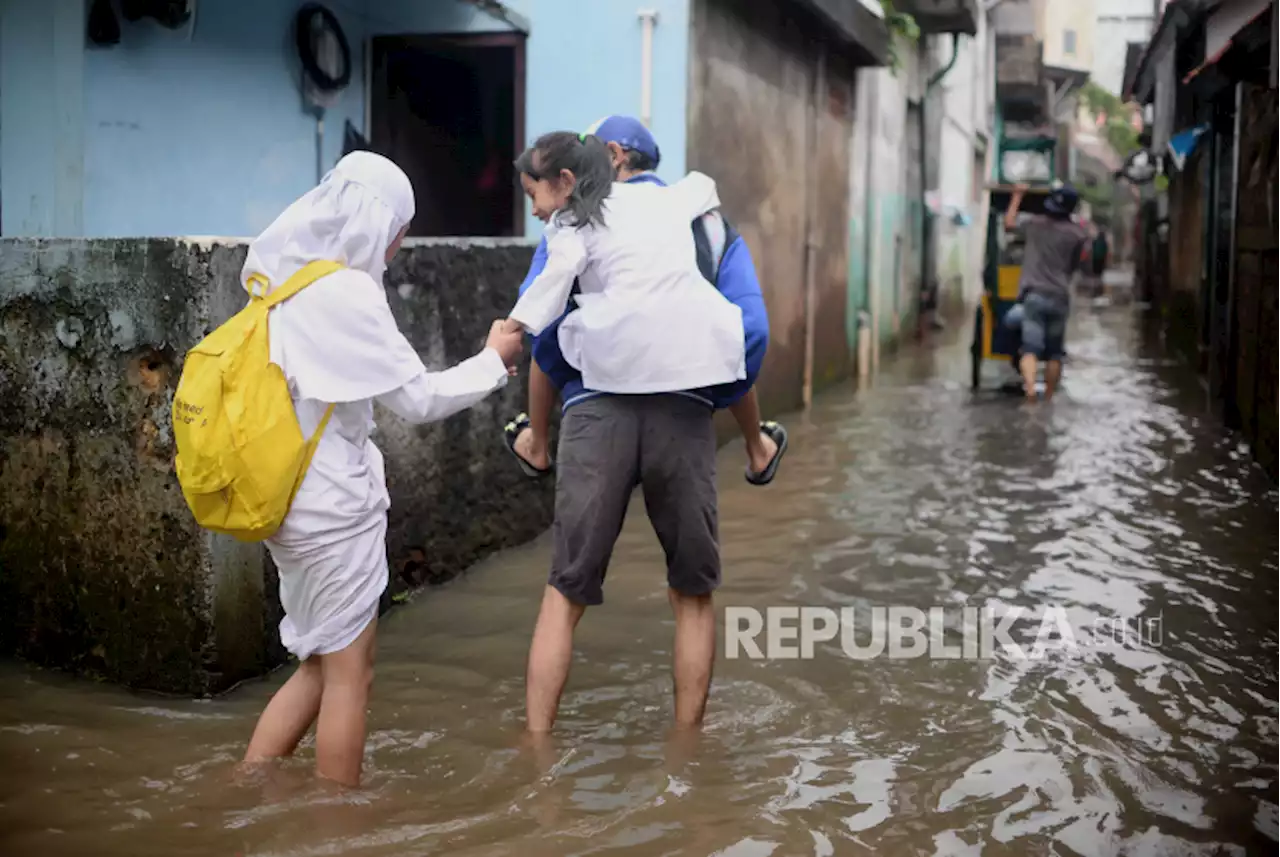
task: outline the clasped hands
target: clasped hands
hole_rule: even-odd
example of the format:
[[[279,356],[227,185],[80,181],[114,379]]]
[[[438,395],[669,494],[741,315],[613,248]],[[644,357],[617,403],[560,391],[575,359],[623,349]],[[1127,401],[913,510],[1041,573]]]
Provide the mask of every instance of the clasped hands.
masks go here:
[[[519,323],[508,318],[495,320],[492,324],[484,347],[494,349],[502,359],[507,368],[509,375],[514,376],[518,373],[518,362],[523,350],[524,334],[524,329]]]

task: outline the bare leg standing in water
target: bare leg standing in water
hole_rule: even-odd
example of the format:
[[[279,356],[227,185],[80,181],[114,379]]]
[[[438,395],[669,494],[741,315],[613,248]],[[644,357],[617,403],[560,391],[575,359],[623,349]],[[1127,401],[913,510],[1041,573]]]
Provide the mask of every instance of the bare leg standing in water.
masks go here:
[[[1045,376],[1045,401],[1051,400],[1055,392],[1061,376],[1062,365],[1060,360],[1050,360],[1046,363]]]
[[[365,721],[369,691],[372,682],[376,632],[376,618],[349,647],[333,654],[312,656],[298,666],[294,674],[272,698],[259,720],[243,761],[252,764],[291,756],[312,724],[316,724],[317,774],[344,785],[356,786],[360,780],[365,738]]]
[[[1024,319],[1022,326],[1022,347],[1026,353],[1020,359],[1020,368],[1023,379],[1025,396],[1030,402],[1037,399],[1036,384],[1039,358],[1045,359],[1045,400],[1050,400],[1053,396],[1060,378],[1066,318],[1066,310],[1051,300],[1037,293],[1030,293],[1023,298]]]
[[[339,652],[322,656],[323,691],[316,729],[317,772],[320,777],[353,787],[360,783],[366,735],[366,716],[370,689],[372,684],[377,620],[375,618],[354,643]]]
[[[606,567],[624,520],[631,493],[638,483],[642,486],[647,513],[667,557],[670,598],[676,622],[673,667],[676,724],[685,727],[700,726],[705,713],[715,654],[715,618],[711,592],[720,584],[715,475],[716,446],[711,409],[685,396],[661,395],[601,396],[576,405],[566,412],[558,465],[552,572],[544,596],[529,653],[526,690],[527,728],[533,734],[551,731],[572,662],[573,632],[588,606],[601,604]]]
[[[570,670],[574,631],[585,610],[585,606],[573,604],[553,587],[548,586],[545,592],[528,659],[526,702],[528,731],[539,734],[549,732],[553,727]],[[715,617],[711,596],[686,596],[670,589],[669,596],[676,622],[673,664],[674,717],[677,728],[686,729],[699,726],[703,720],[708,699],[715,653]]]
[[[669,598],[675,617],[676,629],[673,664],[675,722],[677,727],[684,729],[700,726],[703,721],[709,694],[715,655],[715,616],[711,595],[699,596],[685,596],[675,590],[669,590]]]
[[[319,658],[314,656],[299,664],[291,677],[274,695],[260,717],[244,757],[244,762],[251,764],[291,756],[319,714],[323,685]]]
[[[1038,368],[1037,357],[1029,353],[1022,356],[1019,364],[1024,386],[1024,394],[1026,399],[1033,402],[1038,400],[1037,384]]]
[[[574,631],[585,611],[585,605],[572,603],[552,586],[547,586],[544,595],[529,653],[526,681],[527,728],[531,733],[548,733],[554,725],[562,693],[570,671]]]

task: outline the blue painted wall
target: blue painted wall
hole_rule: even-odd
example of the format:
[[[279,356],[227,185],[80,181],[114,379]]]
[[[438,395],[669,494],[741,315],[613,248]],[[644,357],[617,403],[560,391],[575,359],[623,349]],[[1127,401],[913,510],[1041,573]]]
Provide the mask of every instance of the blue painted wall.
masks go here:
[[[87,48],[84,92],[85,150],[84,234],[114,236],[192,234],[253,234],[260,230],[316,179],[315,120],[304,111],[288,41],[295,4],[286,0],[254,0],[253,26],[248,26],[242,3],[200,3],[193,36],[149,23],[125,25],[123,42],[110,48]],[[328,114],[325,162],[330,165],[340,153],[342,120],[362,121],[363,107],[359,87],[351,86]],[[361,21],[345,9],[335,8],[350,39],[361,31]],[[357,52],[352,62],[362,69],[363,59]]]
[[[5,235],[118,236],[211,234],[253,236],[316,180],[316,122],[303,108],[291,39],[291,21],[300,0],[223,0],[199,3],[194,29],[169,31],[151,22],[122,23],[123,41],[112,48],[95,48],[85,42],[85,4],[80,0],[0,0],[0,227]],[[610,0],[512,0],[507,5],[531,23],[526,60],[526,128],[529,137],[560,128],[582,129],[607,112],[639,113],[641,32],[636,6]],[[344,120],[364,128],[364,45],[376,34],[504,31],[512,25],[460,0],[329,0],[352,44],[353,83],[325,116],[324,165],[339,157]],[[660,15],[654,39],[653,129],[664,152],[661,174],[676,178],[684,171],[689,0],[651,0]],[[526,234],[535,235],[542,226],[529,217]]]
[[[528,65],[526,130],[531,140],[541,133],[556,130],[583,130],[599,118],[616,113],[639,116],[641,108],[641,51],[642,29],[637,10],[644,8],[658,11],[653,46],[652,121],[650,126],[663,156],[657,173],[671,182],[685,173],[687,137],[687,106],[690,0],[510,0],[505,4],[532,22],[528,48]],[[526,235],[538,235],[543,226],[528,214]]]
[[[0,223],[5,234],[44,235],[81,235],[82,225],[82,114],[84,6],[82,0],[50,0],[38,3],[27,0],[0,0],[0,177],[3,181],[0,203]]]

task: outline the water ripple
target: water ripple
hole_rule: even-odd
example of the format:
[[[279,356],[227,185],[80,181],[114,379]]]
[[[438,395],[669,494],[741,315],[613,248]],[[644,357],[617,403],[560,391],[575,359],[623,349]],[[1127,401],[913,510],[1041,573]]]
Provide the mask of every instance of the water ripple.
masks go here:
[[[1122,313],[1080,313],[1074,324],[1066,389],[1054,405],[1030,410],[1000,395],[969,395],[965,342],[894,361],[869,391],[829,394],[807,417],[789,416],[793,446],[777,483],[764,491],[743,484],[737,444],[721,453],[721,515],[726,580],[720,605],[849,607],[858,627],[885,605],[1054,609],[1079,645],[1027,660],[997,649],[989,659],[852,659],[837,639],[818,646],[809,660],[720,659],[704,732],[695,742],[669,733],[671,637],[662,554],[636,502],[611,566],[605,604],[585,617],[555,739],[533,752],[521,740],[524,659],[549,556],[546,540],[499,556],[443,591],[414,599],[382,622],[364,790],[336,797],[310,780],[313,743],[305,740],[297,758],[253,779],[235,775],[234,764],[275,679],[213,702],[149,705],[116,691],[7,667],[0,689],[0,853],[131,855],[216,852],[281,857],[331,855],[780,855],[1206,855],[1277,853],[1277,496],[1234,441],[1205,417],[1197,383],[1139,339]],[[946,633],[953,644],[966,630],[952,620]],[[1036,629],[1018,628],[1017,639],[1032,644]]]

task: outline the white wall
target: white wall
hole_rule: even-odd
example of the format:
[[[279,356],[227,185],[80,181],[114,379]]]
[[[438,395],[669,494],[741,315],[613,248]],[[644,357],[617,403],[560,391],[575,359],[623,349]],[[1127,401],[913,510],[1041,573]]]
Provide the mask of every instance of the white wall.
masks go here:
[[[1096,16],[1096,7],[1109,5],[1114,0],[1101,0],[1097,4],[1092,0],[1048,0],[1044,10],[1043,49],[1043,62],[1048,66],[1091,72],[1094,63]],[[1074,45],[1068,45],[1067,33],[1074,33]]]
[[[910,271],[919,265],[906,254],[913,253],[912,220],[917,200],[908,197],[906,179],[908,99],[917,95],[918,68],[914,52],[902,48],[903,66],[896,75],[885,69],[860,69],[857,73],[854,135],[851,148],[850,245],[850,307],[869,312],[876,351],[872,360],[878,359],[879,346],[898,337],[903,320],[915,305],[916,296],[908,287]]]
[[[1116,94],[1121,94],[1127,46],[1130,42],[1147,42],[1153,28],[1153,5],[1151,0],[1105,0],[1097,4],[1094,58],[1091,78],[1100,86]]]
[[[941,98],[935,95],[932,103],[940,103],[943,111],[939,156],[939,188],[943,214],[936,220],[937,252],[937,272],[942,289],[950,289],[959,280],[965,300],[972,300],[980,294],[987,203],[984,191],[994,150],[994,33],[985,17],[980,17],[977,35],[963,38],[955,66],[943,81]],[[961,211],[970,218],[968,226],[956,224],[949,215],[954,211]],[[945,40],[939,38],[938,50],[950,54]]]
[[[1038,35],[1042,32],[1045,0],[1003,0],[995,7],[992,17],[994,28],[1000,35]]]

